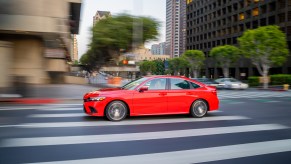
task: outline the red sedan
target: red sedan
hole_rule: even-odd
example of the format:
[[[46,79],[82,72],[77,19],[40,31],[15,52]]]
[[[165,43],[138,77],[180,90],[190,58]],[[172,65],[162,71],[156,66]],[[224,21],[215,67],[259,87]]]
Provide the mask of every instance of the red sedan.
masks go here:
[[[119,121],[123,119],[128,115],[133,116],[155,115],[176,114],[190,114],[194,117],[202,117],[206,115],[208,111],[217,110],[219,105],[219,101],[217,97],[217,92],[215,87],[207,86],[194,80],[185,77],[171,76],[147,76],[131,82],[119,88],[102,89],[84,94],[84,112],[89,115],[94,116],[105,116],[112,121]]]

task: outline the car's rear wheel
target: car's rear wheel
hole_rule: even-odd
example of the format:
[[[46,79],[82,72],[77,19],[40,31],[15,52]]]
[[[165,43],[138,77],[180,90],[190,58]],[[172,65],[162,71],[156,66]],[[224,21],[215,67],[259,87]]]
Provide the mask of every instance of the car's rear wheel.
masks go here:
[[[208,106],[206,102],[203,100],[197,100],[193,102],[191,106],[190,112],[193,117],[197,117],[200,118],[206,115],[208,110]]]
[[[105,114],[108,120],[109,119],[111,121],[120,121],[124,119],[127,115],[127,111],[128,111],[127,107],[125,103],[121,101],[112,101],[106,108]]]

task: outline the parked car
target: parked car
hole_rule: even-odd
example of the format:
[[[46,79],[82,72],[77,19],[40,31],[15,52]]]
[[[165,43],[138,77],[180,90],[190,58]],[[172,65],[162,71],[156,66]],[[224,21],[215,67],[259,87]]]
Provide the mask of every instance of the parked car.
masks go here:
[[[250,86],[249,85],[238,80],[233,78],[221,78],[214,80],[219,83],[217,87],[217,88],[232,89],[246,89]]]
[[[211,79],[207,78],[192,78],[192,79],[200,82],[210,86],[213,86],[217,87],[219,83]]]
[[[132,116],[157,115],[174,114],[190,114],[194,117],[202,117],[206,115],[208,111],[217,110],[219,105],[216,88],[185,77],[175,76],[147,76],[131,82],[119,88],[114,88],[102,89],[87,93],[83,96],[84,102],[84,112],[89,115],[94,116],[105,116],[112,121],[119,121],[124,119],[127,115]]]

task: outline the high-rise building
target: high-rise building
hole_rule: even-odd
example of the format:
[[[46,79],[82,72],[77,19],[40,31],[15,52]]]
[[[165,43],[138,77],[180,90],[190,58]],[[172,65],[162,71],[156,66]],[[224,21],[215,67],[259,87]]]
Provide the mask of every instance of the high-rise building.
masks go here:
[[[158,44],[153,44],[151,47],[151,53],[154,55],[167,55],[165,52],[166,48],[166,44],[167,43],[163,42]]]
[[[93,25],[97,24],[95,23],[101,20],[111,16],[111,13],[108,11],[97,11],[95,15],[94,17],[93,15]]]
[[[217,77],[222,76],[222,70],[209,56],[210,50],[214,47],[222,45],[238,45],[237,38],[241,36],[246,29],[254,29],[260,26],[272,25],[276,25],[280,26],[282,31],[286,33],[289,49],[291,48],[291,0],[202,0],[187,0],[187,50],[193,49],[202,50],[206,55],[207,59],[205,63],[205,70],[201,73],[209,77]],[[230,68],[230,76],[245,80],[248,76],[259,75],[256,68],[251,63],[250,59],[241,59]],[[291,60],[289,57],[289,61],[282,67],[272,68],[270,70],[270,74],[285,73],[291,73]]]
[[[159,47],[160,49],[159,44],[153,44],[151,47],[151,52],[154,56],[155,55],[159,54],[160,50]]]
[[[183,53],[184,53],[186,45],[186,1],[184,0],[167,0],[166,3],[166,54],[170,54],[171,58],[178,57]]]
[[[166,42],[161,42],[163,43],[159,43],[159,54],[161,55],[169,55],[167,54],[166,54],[165,49],[166,51]]]

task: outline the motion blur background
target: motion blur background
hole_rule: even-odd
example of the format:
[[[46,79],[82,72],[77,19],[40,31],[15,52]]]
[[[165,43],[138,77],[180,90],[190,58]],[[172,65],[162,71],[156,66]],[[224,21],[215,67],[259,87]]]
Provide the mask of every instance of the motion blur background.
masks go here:
[[[64,83],[72,81],[67,73],[71,71],[70,65],[73,61],[78,60],[77,52],[74,50],[76,46],[76,34],[78,34],[79,29],[81,5],[81,0],[39,0],[35,1],[19,0],[0,0],[0,86],[0,93],[3,94],[24,92],[23,90],[29,85],[41,84]],[[74,80],[78,81],[79,79]]]

